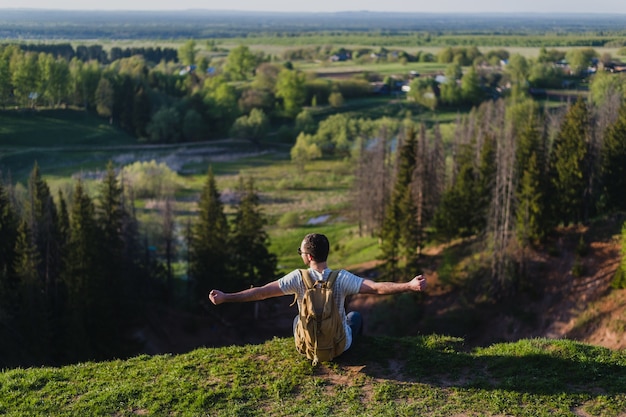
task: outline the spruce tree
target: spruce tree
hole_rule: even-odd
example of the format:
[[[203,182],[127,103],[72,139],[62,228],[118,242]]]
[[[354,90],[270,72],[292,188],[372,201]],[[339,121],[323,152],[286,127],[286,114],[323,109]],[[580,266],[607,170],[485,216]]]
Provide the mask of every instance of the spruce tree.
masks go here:
[[[192,233],[190,245],[190,267],[191,277],[194,281],[194,303],[206,297],[206,293],[213,288],[228,284],[229,279],[228,270],[229,265],[227,244],[229,240],[229,234],[228,225],[220,195],[212,169],[209,168],[205,184],[202,190],[199,203],[198,219],[195,223]]]
[[[589,175],[587,163],[588,155],[588,111],[584,100],[579,98],[566,114],[565,119],[558,133],[552,148],[550,163],[550,173],[552,192],[552,206],[553,220],[556,224],[560,221],[569,224],[587,220],[585,211],[589,180]]]
[[[18,235],[15,248],[15,255],[14,267],[18,290],[18,321],[23,341],[23,348],[27,353],[30,362],[45,363],[48,358],[48,350],[50,346],[50,325],[48,313],[48,305],[44,291],[44,282],[39,273],[39,266],[41,262],[37,248],[34,244],[27,223],[22,221],[18,229]]]
[[[40,260],[38,273],[44,279],[45,285],[44,289],[47,294],[52,294],[57,283],[61,267],[60,263],[58,223],[57,211],[47,183],[42,177],[37,162],[35,164],[28,181],[28,200],[25,206],[26,220],[35,245],[39,253]]]
[[[419,242],[415,200],[411,185],[416,164],[417,137],[413,127],[408,127],[405,141],[399,151],[396,181],[392,192],[391,199],[386,209],[381,236],[382,243],[381,248],[383,257],[387,262],[388,269],[391,275],[391,279],[395,280],[399,271],[400,261],[404,259],[407,269],[416,269]]]
[[[547,220],[544,208],[545,202],[545,162],[542,141],[533,116],[525,125],[519,136],[516,157],[516,169],[517,177],[516,198],[517,202],[516,211],[516,232],[518,240],[523,247],[532,244],[537,244],[543,240],[547,226]]]
[[[110,348],[118,350],[112,346],[118,341],[116,329],[122,333],[127,324],[127,320],[123,320],[126,314],[127,296],[125,289],[127,282],[133,276],[132,263],[125,257],[123,231],[124,218],[126,214],[122,205],[122,189],[115,172],[112,162],[108,162],[106,174],[100,185],[98,203],[95,209],[97,225],[101,236],[98,242],[93,242],[97,249],[97,262],[100,266],[98,276],[102,281],[98,283],[99,287],[99,296],[95,301],[98,311],[102,310],[100,328],[102,333],[110,342]]]
[[[58,196],[58,220],[59,242],[61,256],[60,257],[61,261],[64,258],[70,236],[70,221],[68,208],[66,199],[62,191],[59,189]]]
[[[443,193],[441,203],[435,211],[434,224],[438,232],[449,239],[457,236],[466,237],[480,232],[478,220],[482,219],[486,209],[480,204],[486,203],[479,198],[479,178],[474,163],[475,148],[473,142],[459,147],[458,155],[455,161],[458,166],[458,171],[451,186]]]
[[[269,237],[264,228],[267,222],[260,209],[259,197],[254,186],[254,181],[250,177],[247,182],[240,176],[239,185],[239,192],[241,197],[234,220],[230,247],[234,273],[233,280],[230,284],[230,289],[235,290],[261,284],[273,279],[276,272],[276,256],[268,251]]]
[[[0,323],[6,318],[13,315],[15,307],[15,290],[16,286],[14,269],[15,255],[15,250],[18,232],[18,218],[10,201],[8,193],[0,179]]]
[[[609,210],[618,210],[622,211],[626,210],[626,103],[621,106],[618,118],[609,128],[605,137],[602,152],[602,181],[604,192],[604,199]]]
[[[545,234],[545,230],[542,219],[543,213],[543,194],[541,188],[541,172],[538,165],[537,158],[537,154],[533,153],[527,162],[523,171],[516,195],[517,199],[516,218],[516,232],[518,240],[523,247],[533,244],[540,243],[543,239]]]
[[[97,344],[95,335],[99,332],[101,314],[105,312],[98,311],[99,298],[104,287],[101,276],[97,241],[101,238],[95,218],[95,208],[92,200],[86,193],[80,180],[75,187],[70,212],[70,234],[63,277],[63,281],[67,294],[66,320],[67,324],[67,353],[70,359],[83,359],[93,355],[94,348]]]
[[[102,295],[111,303],[110,307],[114,310],[114,305],[120,298],[122,280],[125,268],[125,261],[123,251],[124,247],[122,232],[123,228],[124,210],[122,206],[122,189],[116,177],[115,171],[111,162],[108,162],[106,174],[100,186],[100,192],[96,209],[96,214],[98,226],[101,232],[101,237],[98,242],[100,258],[102,262],[102,273],[107,283],[106,287],[107,293]]]

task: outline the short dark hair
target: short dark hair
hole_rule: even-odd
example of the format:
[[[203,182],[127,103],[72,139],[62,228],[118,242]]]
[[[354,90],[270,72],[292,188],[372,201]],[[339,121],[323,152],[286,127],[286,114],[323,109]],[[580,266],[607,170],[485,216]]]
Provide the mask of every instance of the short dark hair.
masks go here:
[[[305,251],[311,255],[313,259],[317,262],[323,262],[327,261],[328,256],[330,247],[329,241],[325,235],[315,233],[305,235],[303,242]]]

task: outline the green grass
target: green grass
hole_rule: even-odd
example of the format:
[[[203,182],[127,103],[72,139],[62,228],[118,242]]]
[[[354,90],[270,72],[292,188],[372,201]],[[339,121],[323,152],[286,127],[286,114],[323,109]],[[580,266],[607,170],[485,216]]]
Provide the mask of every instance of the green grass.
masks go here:
[[[124,134],[117,129],[107,123],[107,121],[82,111],[74,110],[45,110],[35,111],[23,110],[21,111],[0,112],[0,147],[21,148],[21,149],[33,147],[44,148],[50,148],[76,146],[110,146],[129,145],[137,143],[136,139]]]
[[[404,64],[400,62],[366,62],[360,63],[353,61],[345,61],[333,63],[325,62],[320,63],[314,62],[298,62],[295,68],[308,72],[313,72],[323,77],[330,74],[371,72],[383,75],[398,75],[402,74],[406,75],[411,71],[416,71],[423,74],[442,72],[445,70],[448,64],[433,62],[422,63],[414,62]]]
[[[0,169],[3,173],[10,172],[14,181],[24,181],[32,169],[35,161],[39,164],[44,174],[69,176],[77,172],[103,169],[108,161],[121,153],[120,149],[137,144],[137,140],[129,136],[97,117],[81,111],[69,110],[51,110],[31,111],[0,111]]]
[[[398,338],[362,337],[350,350],[335,361],[315,367],[296,352],[291,338],[277,338],[260,345],[200,349],[181,355],[140,356],[126,360],[79,364],[62,367],[3,370],[0,374],[0,414],[11,416],[76,416],[128,416],[139,415],[162,416],[311,416],[323,415],[344,416],[409,416],[444,417],[453,415],[474,416],[570,416],[619,417],[626,409],[626,353],[564,340],[554,341],[536,339],[496,345],[465,352],[462,339],[432,336]]]

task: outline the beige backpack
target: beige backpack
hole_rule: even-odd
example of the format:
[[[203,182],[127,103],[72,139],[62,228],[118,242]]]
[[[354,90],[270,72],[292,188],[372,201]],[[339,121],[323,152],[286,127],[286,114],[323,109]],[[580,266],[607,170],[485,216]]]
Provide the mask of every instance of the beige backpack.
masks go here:
[[[295,334],[296,349],[313,361],[314,366],[320,361],[329,361],[343,352],[345,348],[346,338],[344,326],[337,306],[334,299],[334,284],[340,271],[331,271],[328,281],[316,281],[311,278],[308,271],[303,269],[301,272],[306,289],[303,298]]]

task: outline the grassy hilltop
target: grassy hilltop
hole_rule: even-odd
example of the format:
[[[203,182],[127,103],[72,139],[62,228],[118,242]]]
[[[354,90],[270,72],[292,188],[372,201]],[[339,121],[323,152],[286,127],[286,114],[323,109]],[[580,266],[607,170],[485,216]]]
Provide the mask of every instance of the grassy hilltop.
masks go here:
[[[153,415],[158,416],[318,416],[323,415],[346,416],[583,416],[616,417],[626,415],[626,351],[616,351],[565,340],[534,339],[464,351],[462,339],[436,336],[397,338],[365,337],[335,362],[314,367],[296,352],[291,338],[276,338],[262,345],[201,349],[179,355],[139,356],[131,359],[97,363],[85,363],[57,368],[14,369],[0,373],[0,414],[11,416],[101,416]]]

